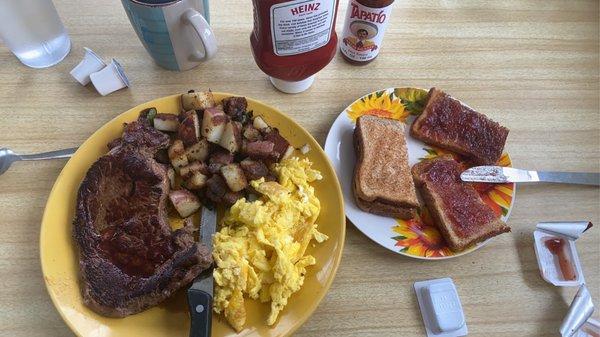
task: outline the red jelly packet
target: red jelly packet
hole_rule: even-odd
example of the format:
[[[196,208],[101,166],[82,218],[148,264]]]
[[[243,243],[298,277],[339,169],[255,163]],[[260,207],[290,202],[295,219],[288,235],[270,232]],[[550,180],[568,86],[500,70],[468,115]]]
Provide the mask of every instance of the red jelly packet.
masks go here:
[[[588,322],[594,310],[594,306],[589,292],[586,287],[582,269],[575,245],[575,241],[587,230],[592,227],[592,223],[587,221],[580,221],[576,222],[546,222],[538,223],[534,232],[535,251],[541,275],[544,280],[556,286],[563,287],[577,286],[579,289],[560,327],[560,333],[562,337],[586,337],[591,336],[584,327],[591,326]]]
[[[575,241],[590,227],[592,223],[585,221],[577,222],[546,222],[538,223],[534,232],[535,250],[539,268],[542,278],[548,282],[556,286],[579,286],[585,283],[581,266],[575,245]],[[550,242],[560,242],[563,246],[551,248],[554,245],[549,245]]]

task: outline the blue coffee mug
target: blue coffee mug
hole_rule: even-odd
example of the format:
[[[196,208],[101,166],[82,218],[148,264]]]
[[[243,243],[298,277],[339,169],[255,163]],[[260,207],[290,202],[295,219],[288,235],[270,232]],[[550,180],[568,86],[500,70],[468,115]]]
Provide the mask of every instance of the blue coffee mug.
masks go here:
[[[143,45],[157,64],[169,70],[182,71],[190,69],[209,59],[215,55],[217,48],[216,40],[208,21],[208,0],[121,0],[131,23]]]

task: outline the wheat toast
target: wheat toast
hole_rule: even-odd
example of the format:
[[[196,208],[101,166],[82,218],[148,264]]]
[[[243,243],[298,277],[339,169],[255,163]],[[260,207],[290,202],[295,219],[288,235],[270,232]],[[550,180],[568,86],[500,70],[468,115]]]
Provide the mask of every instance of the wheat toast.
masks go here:
[[[413,207],[406,207],[390,204],[384,203],[376,200],[370,202],[362,199],[358,197],[355,191],[356,187],[356,183],[353,183],[354,198],[356,203],[359,208],[366,212],[375,214],[383,216],[391,217],[403,219],[411,219],[415,217],[417,208]]]
[[[385,216],[396,217],[406,219],[413,218],[419,205],[414,184],[411,178],[405,134],[405,124],[399,121],[370,115],[365,115],[358,118],[354,134],[354,142],[357,158],[354,174],[353,191],[358,207],[365,211]]]
[[[495,165],[501,157],[509,130],[486,116],[470,108],[437,88],[432,88],[429,92],[426,106],[420,116],[416,118],[411,127],[410,132],[412,136],[424,142],[462,155],[475,164],[482,165]]]
[[[416,184],[435,223],[451,249],[455,251],[461,251],[472,245],[497,235],[511,231],[509,227],[485,204],[475,189],[469,184],[464,182],[460,179],[461,165],[450,156],[446,155],[422,161],[412,167],[412,173]]]

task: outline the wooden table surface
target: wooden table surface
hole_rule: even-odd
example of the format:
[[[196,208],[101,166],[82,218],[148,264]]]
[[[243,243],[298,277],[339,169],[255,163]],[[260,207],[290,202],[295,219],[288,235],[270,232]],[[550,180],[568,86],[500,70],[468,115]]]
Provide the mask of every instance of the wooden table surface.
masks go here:
[[[61,64],[41,71],[22,66],[3,45],[0,49],[0,146],[27,153],[77,146],[108,120],[141,102],[193,88],[232,92],[262,100],[286,112],[305,126],[322,145],[333,120],[353,99],[377,89],[396,86],[441,87],[511,129],[507,145],[515,166],[549,170],[600,171],[599,113],[599,1],[530,1],[522,0],[490,1],[443,0],[397,1],[379,59],[365,67],[350,66],[338,56],[318,76],[311,89],[299,95],[286,95],[274,90],[251,56],[248,37],[253,23],[250,0],[212,1],[212,22],[219,41],[218,57],[192,70],[180,73],[163,70],[154,64],[135,35],[119,1],[54,0],[74,44],[71,53]],[[509,223],[513,232],[496,238],[487,247],[457,259],[438,262],[424,262],[396,255],[374,244],[348,222],[344,256],[332,288],[308,322],[297,332],[298,336],[424,336],[424,330],[412,287],[414,281],[451,276],[457,285],[471,336],[558,336],[558,328],[577,289],[554,287],[541,279],[533,250],[532,233],[536,223],[545,220],[599,220],[599,188],[549,185],[532,185],[518,187],[515,205]],[[17,163],[0,179],[0,336],[73,336],[52,305],[44,285],[38,255],[39,222],[49,193],[64,161]],[[101,98],[91,87],[82,87],[69,76],[70,69],[80,60],[85,45],[106,58],[114,57],[124,65],[133,87]],[[600,304],[600,228],[593,228],[576,242],[592,297]],[[340,32],[347,2],[341,0],[337,30]]]

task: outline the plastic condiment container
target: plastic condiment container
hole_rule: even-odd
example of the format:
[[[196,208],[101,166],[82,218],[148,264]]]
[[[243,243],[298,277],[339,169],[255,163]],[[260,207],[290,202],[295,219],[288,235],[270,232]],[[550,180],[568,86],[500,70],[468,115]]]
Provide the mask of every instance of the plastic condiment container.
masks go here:
[[[559,330],[561,337],[572,337],[578,334],[586,325],[595,310],[595,308],[589,291],[585,285],[581,285],[571,304],[567,313],[560,326]],[[590,329],[587,329],[583,332],[590,332]]]
[[[581,266],[575,245],[575,242],[584,231],[591,227],[590,223],[585,220],[580,222],[546,222],[538,223],[534,232],[535,253],[542,278],[548,282],[556,286],[578,286],[585,283]],[[574,280],[566,280],[563,275],[557,256],[547,247],[546,242],[552,239],[560,239],[564,240],[564,253],[567,261],[574,270],[575,276]]]
[[[375,59],[379,54],[386,28],[389,22],[392,10],[393,0],[350,0],[348,4],[340,48],[343,58],[350,63],[356,65],[366,65]]]
[[[468,332],[464,314],[459,296],[456,288],[451,278],[436,279],[417,282],[414,283],[415,292],[425,327],[427,337],[453,337],[466,336]]]
[[[99,71],[106,67],[105,62],[94,52],[90,49],[84,46],[85,53],[83,58],[81,62],[70,72],[71,76],[77,80],[81,84],[85,86],[91,81],[90,76],[91,74]]]
[[[113,92],[121,89],[130,86],[130,83],[121,65],[113,58],[110,64],[109,64],[103,69],[90,75],[91,82],[99,93],[103,96],[105,96]]]
[[[310,87],[314,80],[314,75],[328,64],[335,55],[337,47],[337,37],[335,28],[338,0],[296,0],[292,1],[278,0],[253,0],[254,12],[254,28],[250,38],[254,59],[261,70],[268,75],[273,85],[281,91],[288,93],[298,93],[304,91]]]
[[[585,221],[575,221],[571,222],[544,222],[538,223],[534,232],[534,244],[536,256],[542,278],[553,285],[561,287],[570,287],[577,286],[579,289],[569,308],[568,312],[562,322],[559,330],[562,337],[581,337],[593,335],[594,329],[598,330],[594,320],[589,320],[595,309],[589,292],[586,287],[582,269],[576,248],[575,242],[582,234],[593,226],[591,222]],[[571,280],[565,276],[573,276]]]
[[[595,337],[600,336],[600,321],[594,319],[590,319],[585,323],[583,324],[582,328],[579,332],[574,335],[574,337]]]

